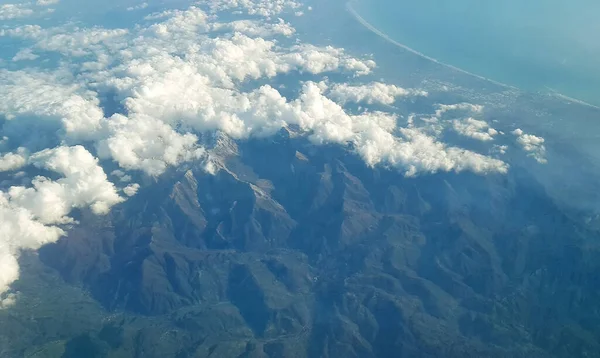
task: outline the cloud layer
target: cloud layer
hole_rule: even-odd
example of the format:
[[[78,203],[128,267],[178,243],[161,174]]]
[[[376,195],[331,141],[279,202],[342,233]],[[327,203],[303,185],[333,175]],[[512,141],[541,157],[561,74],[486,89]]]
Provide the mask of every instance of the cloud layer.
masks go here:
[[[206,160],[211,152],[197,141],[203,133],[219,131],[237,140],[271,135],[283,128],[294,128],[316,145],[331,143],[350,146],[369,165],[383,165],[411,176],[442,171],[471,171],[482,174],[507,172],[509,166],[500,159],[442,143],[440,132],[449,126],[460,134],[484,141],[492,141],[497,133],[487,123],[471,117],[481,114],[483,107],[471,104],[440,105],[433,115],[412,117],[405,127],[399,126],[400,118],[392,106],[406,97],[427,96],[427,92],[371,81],[362,82],[361,78],[372,73],[376,65],[372,58],[356,58],[340,48],[304,43],[295,37],[295,30],[288,22],[275,17],[285,13],[299,15],[303,6],[291,0],[224,0],[201,2],[185,10],[167,10],[146,16],[139,25],[128,29],[85,28],[69,24],[47,28],[36,25],[2,28],[0,35],[20,40],[23,46],[12,58],[18,62],[35,61],[39,56],[60,58],[55,65],[24,67],[18,70],[0,70],[0,122],[5,137],[0,144],[0,172],[23,170],[40,173],[52,172],[59,179],[50,179],[47,174],[36,175],[27,185],[16,184],[0,190],[0,293],[7,291],[18,275],[18,255],[22,249],[35,249],[66,234],[65,225],[73,222],[68,213],[75,209],[91,210],[97,214],[105,214],[125,196],[137,195],[139,184],[127,184],[134,170],[153,177],[162,174],[168,167],[191,161]],[[539,153],[541,143],[519,134],[518,140],[528,152]],[[111,173],[121,187],[110,182],[101,165],[112,161],[121,168]],[[242,13],[230,21],[220,21],[219,13],[233,11]],[[284,77],[292,95],[284,96],[278,86]],[[333,73],[346,81],[332,84],[326,77]],[[360,111],[353,111],[345,107],[349,103],[361,104]],[[470,117],[448,117],[451,112]],[[43,0],[38,5],[49,5],[55,1]]]
[[[36,15],[42,15],[52,13],[53,9],[43,9],[41,8],[56,4],[60,1],[58,0],[37,0],[35,3],[31,2],[20,3],[16,3],[0,4],[0,20],[10,20],[21,19],[35,16]]]

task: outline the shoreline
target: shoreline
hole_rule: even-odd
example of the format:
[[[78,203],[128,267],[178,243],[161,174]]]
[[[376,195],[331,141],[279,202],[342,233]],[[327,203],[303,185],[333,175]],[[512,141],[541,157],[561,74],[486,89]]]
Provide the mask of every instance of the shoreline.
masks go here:
[[[460,68],[440,61],[432,57],[418,51],[393,39],[389,36],[374,26],[365,19],[356,11],[352,5],[352,1],[348,1],[346,4],[346,9],[360,24],[378,36],[390,43],[407,51],[432,62],[447,68],[488,82],[508,89],[516,90],[520,90],[519,88],[473,73]]]
[[[346,2],[346,9],[360,24],[373,33],[388,42],[409,52],[434,63],[452,70],[493,84],[510,90],[523,91],[517,87],[488,78],[440,61],[432,57],[418,51],[391,38],[391,37],[374,26],[361,16],[354,8],[351,1]],[[595,105],[560,93],[554,90],[550,90],[546,94],[552,95],[563,100],[600,110],[600,106]]]
[[[561,93],[551,88],[547,87],[548,92],[547,93],[552,96],[560,98],[566,101],[593,108],[593,109],[600,110],[600,106],[597,106],[593,104],[578,99]]]

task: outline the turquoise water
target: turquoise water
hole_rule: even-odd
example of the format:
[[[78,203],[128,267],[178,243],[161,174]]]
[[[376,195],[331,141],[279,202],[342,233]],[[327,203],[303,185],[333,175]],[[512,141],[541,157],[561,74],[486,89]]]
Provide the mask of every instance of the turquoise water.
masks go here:
[[[600,106],[600,2],[596,0],[506,0],[500,1],[478,0],[354,0],[351,5],[366,21],[395,40],[413,49],[440,61],[460,68],[469,72],[530,91],[545,91],[549,89]]]

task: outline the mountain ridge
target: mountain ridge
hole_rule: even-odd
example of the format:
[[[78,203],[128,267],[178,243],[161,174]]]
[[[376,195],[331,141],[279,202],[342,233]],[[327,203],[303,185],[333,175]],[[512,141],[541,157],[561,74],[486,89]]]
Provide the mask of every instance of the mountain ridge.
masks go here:
[[[315,152],[307,141],[286,132],[273,139],[237,143],[227,138],[218,138],[213,162],[218,170],[208,174],[204,163],[168,174],[155,183],[142,188],[137,195],[104,217],[82,216],[81,224],[64,239],[39,251],[42,262],[58,271],[67,282],[85,287],[107,311],[151,320],[178,333],[161,344],[146,342],[154,333],[152,328],[134,329],[135,323],[110,321],[103,329],[120,331],[118,340],[100,356],[116,356],[144,348],[144,356],[154,356],[148,347],[159,344],[161,352],[176,352],[181,357],[227,356],[236,357],[312,356],[331,357],[510,357],[589,356],[600,344],[594,337],[593,310],[595,296],[593,273],[599,251],[592,230],[571,219],[571,213],[561,211],[526,171],[516,168],[507,176],[478,176],[470,174],[439,174],[413,179],[382,168],[370,168],[343,149],[326,146]],[[531,208],[544,207],[544,212],[533,214]],[[545,298],[559,296],[556,305]],[[581,284],[575,287],[569,280],[571,276]],[[99,331],[89,336],[101,340]],[[556,287],[567,288],[559,294]]]

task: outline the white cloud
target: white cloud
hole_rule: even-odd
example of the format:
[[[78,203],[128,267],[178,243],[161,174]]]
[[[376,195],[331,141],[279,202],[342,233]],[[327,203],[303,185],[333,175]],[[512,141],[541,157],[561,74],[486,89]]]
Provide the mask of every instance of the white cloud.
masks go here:
[[[548,162],[545,157],[546,149],[544,143],[545,142],[544,138],[529,134],[525,134],[521,129],[516,129],[511,133],[517,137],[517,142],[522,148],[524,150],[529,153],[529,157],[530,156],[540,163],[544,164]]]
[[[0,191],[0,231],[2,235],[0,242],[0,295],[9,289],[9,285],[19,277],[19,272],[18,257],[21,250],[26,249],[36,249],[44,244],[56,241],[60,236],[64,235],[64,231],[58,227],[52,226],[46,226],[33,218],[32,213],[27,210],[16,205],[10,201],[6,194]]]
[[[399,128],[401,136],[393,135],[397,128],[395,116],[379,112],[369,113],[353,116],[346,114],[342,107],[325,97],[317,84],[308,82],[304,87],[304,91],[299,99],[295,101],[294,106],[298,116],[297,123],[301,128],[309,132],[309,138],[315,143],[352,143],[357,153],[371,166],[380,164],[402,170],[408,177],[423,173],[433,173],[441,171],[458,171],[468,170],[478,173],[505,173],[508,167],[504,162],[462,149],[448,146],[416,128]]]
[[[124,172],[124,171],[117,169],[118,170],[113,170],[111,173],[111,175],[118,177],[120,182],[130,182],[132,179],[132,177]]]
[[[114,50],[123,47],[127,44],[119,42],[128,34],[128,30],[124,29],[78,28],[69,29],[68,33],[62,33],[63,29],[59,29],[52,31],[43,31],[35,33],[31,30],[29,35],[39,42],[35,45],[39,50],[56,52],[73,57],[80,57],[90,55],[98,55],[109,46]]]
[[[143,170],[150,175],[159,175],[169,166],[204,157],[206,151],[197,145],[196,132],[220,130],[235,138],[268,135],[290,124],[299,124],[315,143],[329,142],[363,144],[362,154],[369,163],[388,162],[398,167],[404,163],[414,168],[421,167],[410,160],[385,160],[375,155],[378,139],[388,140],[395,127],[394,117],[375,112],[351,117],[338,105],[325,97],[318,85],[309,82],[299,99],[290,101],[269,85],[242,93],[238,88],[241,83],[294,71],[317,74],[343,70],[355,75],[368,74],[376,63],[349,57],[342,48],[320,47],[302,43],[284,49],[267,37],[293,34],[293,29],[280,19],[274,22],[246,20],[215,24],[198,6],[185,10],[168,11],[147,19],[162,21],[139,29],[137,34],[123,30],[77,29],[68,33],[32,28],[15,30],[14,35],[24,34],[38,40],[37,49],[45,51],[54,51],[68,55],[77,52],[98,55],[98,68],[86,64],[88,82],[93,83],[97,90],[114,91],[125,106],[127,113],[104,118],[96,96],[80,85],[62,85],[47,99],[52,82],[77,82],[63,75],[4,73],[25,86],[4,86],[5,97],[13,98],[9,107],[0,110],[12,118],[20,114],[33,114],[59,121],[70,139],[95,139],[100,158],[115,160],[122,168]],[[427,94],[377,82],[364,85],[333,84],[326,94],[342,103],[347,101],[390,104],[399,96]],[[482,107],[470,104],[440,105],[436,115],[455,110],[481,111]],[[424,171],[455,170],[462,167],[457,158],[454,164],[432,162],[422,167]],[[251,1],[240,5],[235,2],[217,2],[218,6],[260,7],[268,3]],[[382,131],[387,134],[361,142],[367,133]],[[216,37],[208,35],[212,31],[234,33]],[[420,136],[414,134],[403,145],[423,136],[426,131],[422,130]],[[483,172],[487,170],[472,165],[464,167]]]
[[[5,29],[0,30],[0,36],[8,36],[26,40],[36,41],[34,47],[39,52],[45,51],[50,52],[56,52],[69,57],[70,62],[74,57],[93,56],[101,56],[106,54],[106,51],[116,51],[122,49],[128,44],[124,41],[129,32],[127,29],[106,29],[97,27],[87,28],[82,28],[70,26],[62,26],[50,28],[43,28],[38,25],[26,25]],[[22,50],[32,50],[30,47]]]
[[[479,105],[468,103],[458,103],[460,104],[442,105],[438,105],[438,109],[436,111],[436,117],[441,118],[445,113],[450,112],[461,111],[465,111],[473,113],[482,113],[484,109],[483,105]]]
[[[378,82],[373,82],[366,85],[358,85],[354,86],[347,84],[334,84],[331,88],[328,93],[330,97],[343,104],[348,102],[372,104],[377,103],[389,105],[393,104],[399,97],[416,96],[427,96],[427,92],[406,89],[393,85],[386,84]]]
[[[213,31],[232,31],[239,32],[251,37],[272,37],[278,35],[287,36],[287,37],[291,36],[295,33],[295,29],[288,23],[281,19],[275,23],[270,23],[262,24],[249,20],[239,20],[227,23],[215,23],[211,26]]]
[[[183,162],[201,158],[205,152],[203,148],[197,146],[197,137],[190,133],[182,134],[178,133],[170,126],[149,116],[139,115],[129,118],[118,114],[111,117],[107,124],[109,133],[108,138],[100,140],[98,144],[98,152],[100,157],[117,161],[122,168],[142,170],[151,175],[161,175],[169,165],[175,166]]]
[[[41,6],[46,6],[58,4],[61,1],[59,0],[37,0],[36,3],[36,5]]]
[[[48,8],[44,10],[36,9],[35,5],[41,6],[45,6],[55,4],[59,2],[59,0],[38,0],[35,4],[31,2],[20,3],[14,4],[11,3],[7,4],[0,4],[0,20],[10,20],[19,19],[48,14],[54,12],[54,9],[48,9]]]
[[[23,147],[19,147],[16,153],[7,153],[3,155],[0,155],[0,172],[17,170],[21,168],[26,165],[27,161],[27,149]]]
[[[376,63],[349,57],[342,48],[320,47],[302,43],[284,49],[265,37],[293,34],[293,29],[280,19],[273,23],[253,20],[235,21],[227,24],[215,23],[197,6],[186,10],[168,11],[148,19],[162,21],[137,30],[138,34],[118,29],[75,29],[66,33],[35,28],[17,29],[8,35],[28,36],[38,40],[37,49],[65,54],[95,54],[98,59],[96,66],[86,62],[84,79],[100,91],[114,91],[128,111],[105,119],[96,96],[86,89],[86,85],[59,72],[50,74],[4,71],[4,78],[0,78],[0,95],[10,99],[0,111],[10,119],[31,115],[60,122],[68,139],[75,143],[80,139],[95,140],[100,158],[113,159],[124,169],[141,169],[154,176],[162,173],[167,166],[203,157],[204,149],[198,146],[194,132],[220,130],[236,138],[245,138],[251,135],[268,135],[290,124],[300,124],[313,141],[347,143],[363,136],[351,122],[373,120],[375,124],[388,123],[384,129],[389,135],[395,122],[381,113],[369,113],[353,117],[327,98],[315,84],[306,85],[300,98],[290,101],[269,85],[246,92],[239,91],[239,84],[294,71],[316,74],[344,70],[355,75],[368,74]],[[363,85],[334,84],[326,94],[342,103],[347,101],[390,104],[398,97],[426,93],[378,83]],[[212,3],[222,9],[237,7],[248,9],[268,8],[275,11],[296,7],[288,2],[272,3],[261,1],[224,1]],[[481,111],[482,107],[469,104],[440,105],[436,115],[455,110]],[[235,33],[216,37],[206,34],[212,31],[231,31]],[[453,170],[462,166],[445,164],[438,167]],[[365,151],[371,162],[380,161]],[[427,171],[435,171],[435,165],[425,167]],[[491,128],[486,135],[494,135]],[[365,126],[364,131],[374,130]]]
[[[396,128],[396,117],[382,112],[365,113],[354,116],[347,114],[342,107],[323,95],[321,87],[317,83],[309,82],[304,85],[302,96],[288,105],[272,96],[277,106],[271,105],[286,123],[295,124],[308,133],[310,139],[317,144],[326,143],[353,144],[357,153],[370,165],[383,164],[397,168],[412,176],[422,172],[434,173],[440,171],[458,171],[469,170],[479,173],[506,172],[508,166],[501,161],[459,148],[449,147],[417,129],[401,128],[402,137],[396,137],[393,133]],[[270,113],[266,116],[271,117]]]
[[[35,60],[39,58],[39,56],[34,53],[33,53],[32,49],[28,48],[27,48],[20,50],[12,59],[14,62],[26,60],[31,61]]]
[[[453,129],[460,134],[477,140],[484,141],[492,141],[498,133],[495,129],[491,128],[487,122],[475,119],[470,117],[466,119],[460,120],[452,120]]]
[[[148,3],[147,2],[143,2],[143,3],[134,6],[128,7],[126,9],[127,11],[131,11],[140,10],[144,9],[148,7]]]
[[[18,296],[16,293],[8,293],[4,295],[0,294],[0,309],[7,308],[15,304],[17,300]],[[1,263],[1,257],[0,260],[0,271],[4,268]],[[2,282],[4,278],[0,277],[0,282]],[[6,275],[7,278],[10,275]]]
[[[56,241],[66,233],[58,225],[69,223],[73,221],[68,215],[72,209],[89,207],[95,214],[106,214],[112,206],[123,201],[113,184],[108,181],[106,175],[96,159],[82,146],[60,147],[44,150],[31,156],[28,162],[35,166],[58,173],[63,177],[55,181],[39,176],[33,179],[30,187],[18,186],[10,187],[6,192],[0,191],[0,231],[2,235],[0,242],[0,293],[5,292],[11,283],[18,278],[19,269],[17,260],[21,249],[37,249],[44,244]]]
[[[492,158],[470,151],[461,148],[453,147],[449,147],[442,143],[435,141],[435,139],[413,128],[407,128],[401,130],[404,136],[408,138],[409,143],[401,145],[398,157],[405,159],[409,163],[406,175],[414,175],[420,172],[427,172],[432,173],[440,171],[452,171],[459,172],[467,170],[477,173],[483,174],[496,173],[507,173],[509,166],[501,160]]]
[[[65,223],[71,221],[67,216],[72,209],[90,207],[95,214],[106,214],[112,206],[123,200],[119,197],[113,184],[108,181],[106,175],[96,159],[82,145],[72,147],[59,147],[52,149],[47,149],[34,154],[30,157],[29,162],[37,167],[47,169],[65,176],[55,181],[50,180],[44,177],[36,177],[32,182],[33,187],[11,187],[7,194],[12,202],[28,210],[41,222],[46,224]]]
[[[140,187],[140,185],[136,183],[133,183],[123,188],[123,192],[129,197],[136,195],[136,194]]]
[[[196,3],[208,6],[209,10],[213,13],[221,12],[231,10],[242,10],[250,15],[257,15],[267,17],[275,16],[287,11],[290,12],[294,12],[302,7],[301,3],[291,0],[201,0]]]
[[[63,71],[53,73],[33,71],[14,71],[0,70],[0,115],[4,115],[10,121],[16,120],[14,125],[19,125],[19,120],[32,117],[60,124],[69,138],[87,138],[95,133],[100,128],[103,117],[96,94],[83,88],[77,82],[71,73]],[[25,136],[29,130],[24,127],[22,132]]]
[[[210,28],[208,21],[208,15],[199,8],[193,6],[186,10],[168,10],[163,12],[161,16],[154,18],[167,18],[164,22],[152,25],[144,32],[156,36],[160,39],[170,38],[171,41],[176,41],[174,45],[181,45],[180,41],[183,40],[197,37],[198,33],[206,33]],[[150,15],[148,19],[153,18]]]
[[[5,29],[0,29],[0,36],[10,36],[25,39],[33,39],[40,35],[44,30],[38,25],[26,25],[17,27]]]
[[[507,152],[508,148],[508,146],[506,145],[494,145],[492,149],[492,152],[496,152],[500,154],[504,154]]]
[[[34,11],[28,7],[28,4],[2,4],[0,7],[0,20],[8,20],[22,18],[27,17],[33,15]]]

